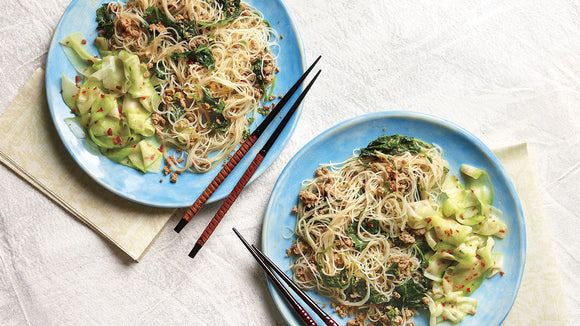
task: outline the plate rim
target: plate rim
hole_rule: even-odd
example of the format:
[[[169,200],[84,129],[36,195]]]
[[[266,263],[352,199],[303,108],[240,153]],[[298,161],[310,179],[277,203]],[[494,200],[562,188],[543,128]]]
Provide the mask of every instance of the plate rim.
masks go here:
[[[491,160],[500,173],[501,177],[506,180],[505,186],[514,201],[517,212],[517,220],[521,226],[521,241],[520,256],[522,260],[520,271],[515,284],[515,290],[509,302],[509,307],[499,321],[498,326],[504,322],[512,308],[518,295],[521,285],[526,264],[527,238],[523,207],[512,180],[502,164],[497,157],[480,139],[464,128],[455,123],[436,115],[414,111],[392,110],[367,113],[347,119],[325,130],[306,143],[288,162],[280,174],[274,186],[268,201],[262,221],[262,226],[260,242],[260,248],[268,256],[268,241],[267,226],[272,219],[268,216],[274,204],[273,199],[275,192],[283,181],[282,179],[291,166],[322,139],[363,122],[386,118],[400,118],[421,120],[440,125],[453,130],[470,141],[475,143],[480,150]],[[289,325],[294,325],[296,315],[281,297],[279,292],[268,278],[266,280],[270,295],[278,311]]]
[[[191,206],[196,200],[193,195],[187,203],[181,202],[173,202],[156,201],[146,198],[140,198],[112,186],[105,178],[95,175],[75,151],[72,144],[66,140],[68,136],[58,125],[56,113],[58,105],[53,102],[61,100],[64,104],[61,94],[53,94],[48,91],[53,83],[51,79],[54,72],[62,77],[63,71],[52,71],[58,68],[56,64],[52,64],[54,54],[59,48],[58,34],[70,12],[83,0],[71,0],[59,19],[50,41],[45,62],[45,69],[44,86],[46,90],[46,97],[52,122],[60,139],[60,143],[64,146],[70,156],[86,175],[102,187],[116,195],[135,203],[151,207],[166,208],[179,208]],[[265,159],[247,183],[249,185],[259,177],[271,166],[290,140],[298,125],[304,106],[304,102],[299,105],[294,113],[289,124],[284,129],[283,134],[287,131],[286,138],[282,135],[275,142],[281,147],[275,158]],[[307,60],[304,48],[304,42],[296,23],[295,19],[283,0],[273,0],[278,3],[288,17],[288,28],[296,34],[295,42],[300,56],[300,70],[304,73]],[[216,191],[207,201],[208,204],[224,199],[229,195],[229,191],[223,192]],[[218,163],[215,168],[206,173],[218,173],[222,166]],[[243,0],[255,8],[255,2],[261,0]],[[124,170],[130,168],[117,163],[118,168]],[[275,127],[274,121],[265,129],[269,130]],[[97,0],[94,4],[99,5],[107,0]],[[83,152],[90,152],[83,144]],[[268,133],[264,133],[262,138],[266,138]],[[236,182],[232,181],[232,190]],[[60,84],[56,89],[61,89]],[[211,183],[212,177],[207,184]]]

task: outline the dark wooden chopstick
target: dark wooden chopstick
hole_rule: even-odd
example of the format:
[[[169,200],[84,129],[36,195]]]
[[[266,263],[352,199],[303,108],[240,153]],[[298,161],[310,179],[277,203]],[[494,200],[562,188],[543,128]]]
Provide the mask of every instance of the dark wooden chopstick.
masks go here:
[[[260,265],[266,273],[270,279],[282,293],[286,299],[300,316],[304,321],[308,325],[317,325],[316,323],[308,313],[294,298],[268,267],[261,257],[256,253],[254,248],[250,246],[248,242],[244,238],[234,227],[233,230]]]
[[[183,229],[188,222],[192,219],[230,173],[254,144],[271,122],[279,113],[320,59],[320,55],[310,66],[291,88],[275,106],[274,108],[259,125],[241,145],[231,158],[208,186],[187,211],[174,229],[178,233]]]
[[[279,276],[284,280],[286,284],[294,290],[299,297],[303,299],[306,304],[323,320],[326,325],[333,326],[338,326],[338,324],[325,312],[301,289],[276,265],[263,253],[255,246],[252,244],[252,248],[257,255]]]
[[[211,235],[223,218],[235,200],[241,192],[249,180],[261,163],[269,150],[286,125],[289,120],[298,107],[309,90],[320,74],[322,72],[319,70],[297,99],[296,101],[286,114],[281,122],[256,156],[226,199],[218,211],[204,230],[202,234],[198,239],[194,247],[189,253],[189,257],[194,258],[199,251]]]

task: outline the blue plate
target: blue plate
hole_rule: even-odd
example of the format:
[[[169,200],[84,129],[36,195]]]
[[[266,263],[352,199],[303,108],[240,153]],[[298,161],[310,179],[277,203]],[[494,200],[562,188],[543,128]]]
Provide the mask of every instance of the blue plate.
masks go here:
[[[465,163],[487,170],[493,183],[495,198],[494,205],[503,211],[502,219],[508,224],[508,232],[505,239],[497,239],[494,251],[503,253],[505,259],[504,276],[498,275],[485,281],[472,296],[479,301],[476,315],[465,317],[460,325],[500,325],[507,315],[515,300],[524,270],[525,258],[525,228],[521,204],[513,185],[498,159],[482,142],[465,130],[445,120],[432,116],[417,113],[398,111],[390,111],[363,115],[342,123],[322,133],[300,150],[286,166],[274,187],[265,214],[262,233],[262,249],[273,261],[290,275],[290,259],[286,257],[285,249],[292,245],[291,231],[295,225],[295,215],[291,214],[292,207],[297,204],[297,196],[303,180],[313,178],[315,169],[322,164],[341,162],[353,154],[354,149],[364,147],[371,141],[382,135],[400,134],[417,138],[442,147],[444,158],[450,163],[450,173],[459,175],[460,164]],[[286,321],[292,325],[301,325],[300,318],[287,303],[272,284],[268,284],[275,302]],[[346,324],[347,319],[341,319],[328,304],[325,311],[340,324]],[[425,311],[415,318],[418,325],[428,325],[429,313]],[[329,303],[328,299],[309,291],[310,296],[320,303]],[[315,318],[318,324],[324,324],[321,319]],[[316,317],[313,311],[307,309],[311,316]]]
[[[135,170],[113,162],[87,146],[87,140],[76,138],[64,120],[73,116],[60,95],[62,73],[72,80],[77,75],[58,42],[71,33],[81,32],[89,42],[91,51],[96,55],[97,51],[92,42],[97,35],[96,31],[95,10],[107,1],[99,1],[73,0],[60,20],[49,48],[46,69],[46,89],[50,111],[59,136],[72,157],[86,173],[107,189],[130,200],[147,205],[161,207],[183,207],[190,206],[219,172],[220,166],[204,174],[185,173],[180,176],[178,182],[174,184],[169,183],[169,178],[159,174],[148,173],[144,175]],[[299,34],[284,4],[279,0],[247,0],[249,4],[260,11],[278,33],[284,36],[279,43],[279,54],[277,63],[281,70],[277,77],[274,94],[284,94],[303,73],[305,63],[302,44]],[[228,195],[260,149],[282,119],[278,117],[273,121],[250,151],[207,202],[213,202],[224,198]],[[280,153],[289,140],[298,122],[301,111],[299,108],[277,140],[250,181],[251,182],[263,173]],[[259,115],[252,127],[255,128],[264,118]],[[289,105],[281,111],[284,113],[289,109]],[[163,177],[165,182],[158,182]]]

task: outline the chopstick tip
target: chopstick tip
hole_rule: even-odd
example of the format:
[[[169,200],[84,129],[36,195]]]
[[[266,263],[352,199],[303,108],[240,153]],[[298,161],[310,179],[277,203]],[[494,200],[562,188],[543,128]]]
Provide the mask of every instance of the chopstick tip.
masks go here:
[[[187,225],[188,221],[182,218],[179,222],[174,229],[175,232],[178,233]]]
[[[193,259],[195,257],[202,247],[199,243],[196,243],[194,247],[190,252],[188,256]]]

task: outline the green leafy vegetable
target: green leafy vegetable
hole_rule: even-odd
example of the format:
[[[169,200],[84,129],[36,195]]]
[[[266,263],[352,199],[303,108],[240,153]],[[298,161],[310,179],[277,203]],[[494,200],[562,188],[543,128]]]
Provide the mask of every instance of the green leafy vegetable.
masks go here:
[[[351,281],[348,276],[344,270],[337,274],[332,276],[325,274],[323,266],[319,260],[317,263],[317,267],[322,280],[326,286],[339,288],[341,289],[345,289],[351,285]]]
[[[100,34],[106,38],[111,38],[114,32],[113,31],[114,25],[113,20],[113,16],[111,12],[109,12],[108,7],[109,3],[103,3],[96,11],[97,30],[98,30]]]
[[[422,148],[429,148],[432,146],[422,141],[411,137],[395,134],[390,136],[384,135],[379,137],[375,140],[371,141],[366,148],[362,148],[360,154],[360,158],[376,157],[377,152],[389,155],[397,155],[405,152],[409,152],[413,154],[422,154],[426,156]]]
[[[259,58],[257,58],[252,64],[251,68],[252,72],[256,75],[256,82],[261,88],[264,94],[266,94],[265,76],[264,76],[262,68],[263,64],[263,60]]]
[[[215,26],[223,24],[230,22],[239,17],[242,11],[240,4],[240,0],[217,0],[215,1],[221,5],[221,9],[224,14],[225,18],[219,21],[213,23],[201,22],[197,23],[203,26]]]
[[[173,52],[169,55],[173,59],[184,58],[188,60],[194,62],[198,62],[202,64],[211,71],[215,69],[215,62],[211,51],[206,45],[200,44],[195,50],[187,51],[181,53]]]
[[[417,282],[412,279],[406,279],[401,285],[396,287],[395,291],[400,294],[400,299],[393,299],[393,306],[394,306],[400,309],[403,307],[416,308],[423,307],[424,305],[421,299],[425,296],[427,289],[421,282]]]
[[[189,39],[196,35],[195,25],[196,25],[195,21],[190,21],[183,19],[178,20],[174,21],[170,19],[164,14],[161,11],[158,7],[148,7],[145,12],[143,17],[145,21],[149,24],[155,24],[160,23],[169,28],[175,37],[175,38],[179,40],[184,39]]]
[[[211,119],[211,129],[222,132],[226,132],[229,128],[230,123],[223,115],[223,111],[225,107],[225,103],[222,98],[217,97],[213,97],[207,88],[202,87],[203,92],[203,96],[202,100],[197,99],[199,103],[200,102],[208,109],[212,112]]]
[[[358,236],[358,220],[354,219],[345,232],[349,235],[353,242],[356,250],[361,251],[369,242],[361,240]],[[363,222],[361,226],[363,231],[365,231],[371,234],[377,234],[381,231],[379,223],[377,220],[368,220]]]
[[[428,261],[426,257],[427,254],[431,252],[431,249],[428,244],[424,237],[420,237],[415,239],[415,243],[412,246],[417,252],[419,256],[421,259],[421,266],[424,266]]]

